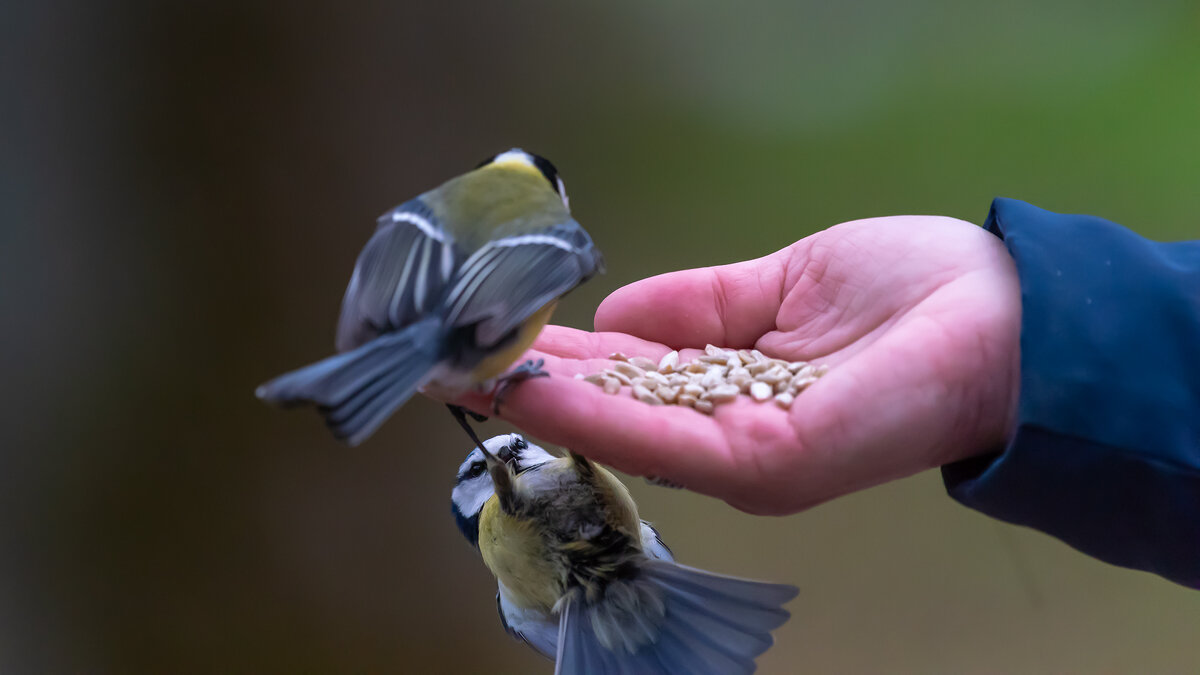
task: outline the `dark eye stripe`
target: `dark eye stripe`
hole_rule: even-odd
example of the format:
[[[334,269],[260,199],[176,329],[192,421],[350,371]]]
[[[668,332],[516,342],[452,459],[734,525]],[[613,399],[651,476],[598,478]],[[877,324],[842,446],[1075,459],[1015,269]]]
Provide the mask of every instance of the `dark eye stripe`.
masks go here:
[[[558,173],[556,168],[550,161],[529,152],[529,156],[533,159],[534,164],[548,181],[557,194],[559,192],[559,188]]]

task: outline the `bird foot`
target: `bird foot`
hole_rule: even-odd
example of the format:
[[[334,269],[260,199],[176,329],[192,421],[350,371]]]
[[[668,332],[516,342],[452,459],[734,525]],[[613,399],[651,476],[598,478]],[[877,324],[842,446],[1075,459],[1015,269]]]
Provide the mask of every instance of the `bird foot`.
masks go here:
[[[506,396],[515,385],[530,379],[540,377],[549,377],[550,373],[543,369],[545,359],[538,359],[537,361],[531,360],[526,361],[511,371],[497,378],[497,383],[493,393],[492,408],[493,415],[499,415],[499,408]]]

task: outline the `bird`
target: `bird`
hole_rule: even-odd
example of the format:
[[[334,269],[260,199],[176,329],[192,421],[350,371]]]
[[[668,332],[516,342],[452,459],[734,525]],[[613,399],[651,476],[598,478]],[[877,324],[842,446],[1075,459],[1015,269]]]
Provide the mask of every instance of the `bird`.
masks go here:
[[[797,587],[728,577],[678,564],[654,528],[641,519],[628,490],[609,471],[572,451],[559,458],[516,433],[490,438],[469,453],[457,472],[451,507],[460,531],[473,544],[498,582],[497,604],[504,629],[556,663],[555,675],[683,674],[724,675],[755,672],[755,659],[774,643],[770,632],[784,624],[791,615],[782,606],[798,594]]]
[[[528,378],[548,375],[540,361],[527,361],[505,374],[547,323],[559,298],[605,269],[603,257],[587,232],[571,215],[566,188],[555,166],[544,158],[515,147],[484,160],[477,167],[382,214],[374,232],[359,255],[342,302],[335,343],[338,354],[280,376],[256,388],[257,397],[273,405],[315,405],[335,436],[353,447],[366,439],[397,409],[421,389],[448,400],[470,390],[493,391],[493,414],[510,387]],[[450,404],[450,410],[478,446],[465,414],[480,420],[487,418]]]
[[[479,448],[472,448],[459,468],[452,494],[452,511],[459,529],[472,546],[478,547],[479,518],[484,504],[495,495],[494,485],[487,469],[486,458]],[[514,604],[511,593],[501,581],[498,585],[496,601],[501,622],[507,633],[525,643],[547,658],[555,659],[559,620],[550,612],[524,609]],[[529,443],[519,434],[506,434],[493,437],[483,442],[487,450],[511,464],[514,473],[519,474],[528,469],[539,466],[557,458],[538,445]],[[673,561],[674,555],[650,522],[640,520],[640,543],[645,554],[654,559]]]

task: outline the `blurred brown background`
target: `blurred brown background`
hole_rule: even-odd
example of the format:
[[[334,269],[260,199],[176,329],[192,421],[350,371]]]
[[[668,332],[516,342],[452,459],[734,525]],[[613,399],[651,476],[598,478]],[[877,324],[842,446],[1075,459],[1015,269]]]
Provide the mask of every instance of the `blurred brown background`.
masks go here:
[[[11,673],[550,673],[550,666],[503,634],[494,612],[494,582],[454,527],[447,504],[454,471],[467,448],[448,416],[428,400],[412,402],[363,447],[351,450],[331,441],[315,415],[269,410],[251,396],[259,381],[328,353],[343,286],[378,213],[515,144],[552,157],[566,178],[576,214],[608,254],[610,272],[569,297],[557,319],[587,328],[599,299],[626,282],[662,271],[753,257],[844,219],[900,213],[937,213],[981,221],[993,195],[1015,196],[1047,208],[1104,215],[1157,239],[1200,237],[1200,12],[1192,2],[892,2],[487,3],[137,2],[0,3],[0,254],[4,422],[0,482],[4,516],[0,578],[0,671]],[[1194,672],[1200,668],[1200,596],[1150,576],[1105,566],[1040,534],[1000,524],[949,501],[934,472],[780,519],[752,518],[711,499],[630,483],[644,509],[685,563],[729,573],[795,582],[803,589],[761,672],[1028,673]]]

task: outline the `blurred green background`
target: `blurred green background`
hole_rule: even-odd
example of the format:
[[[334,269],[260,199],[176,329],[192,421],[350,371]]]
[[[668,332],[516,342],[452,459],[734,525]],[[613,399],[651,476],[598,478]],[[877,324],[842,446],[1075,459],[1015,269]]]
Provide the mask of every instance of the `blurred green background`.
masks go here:
[[[378,213],[516,144],[553,158],[567,182],[575,212],[607,254],[610,270],[565,301],[557,320],[588,328],[597,303],[615,288],[648,274],[757,256],[842,220],[901,213],[945,214],[981,222],[994,195],[1016,196],[1053,210],[1094,213],[1159,239],[1200,237],[1200,10],[1194,2],[810,2],[504,3],[120,2],[63,1],[0,4],[0,253],[4,428],[0,488],[4,517],[0,579],[0,671],[19,673],[550,673],[550,665],[504,635],[495,615],[494,582],[454,527],[448,502],[454,471],[468,447],[437,404],[415,400],[357,450],[335,444],[314,414],[272,411],[251,396],[263,379],[328,354],[343,286]],[[780,519],[750,517],[711,499],[630,482],[646,516],[657,523],[682,562],[723,572],[797,583],[803,590],[760,669],[765,673],[931,673],[1196,672],[1200,667],[1200,596],[1154,577],[1106,566],[1038,533],[1001,524],[951,502],[934,471]]]

